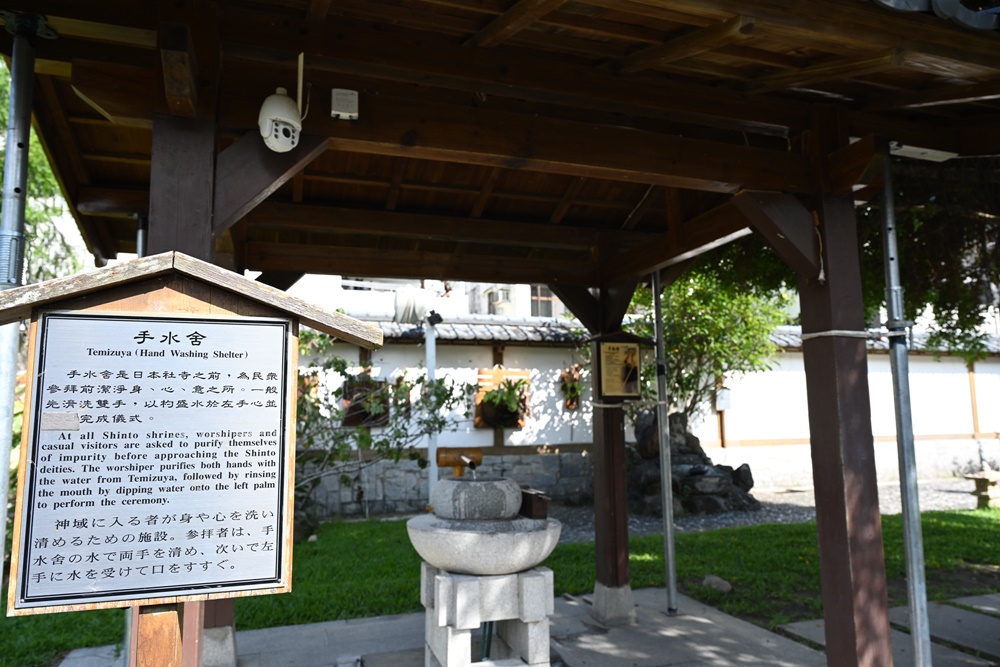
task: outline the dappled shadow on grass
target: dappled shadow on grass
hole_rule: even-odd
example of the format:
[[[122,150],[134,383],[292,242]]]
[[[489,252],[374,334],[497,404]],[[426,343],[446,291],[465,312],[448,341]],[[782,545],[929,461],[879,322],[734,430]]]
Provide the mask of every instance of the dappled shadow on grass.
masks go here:
[[[296,545],[292,594],[242,599],[237,602],[237,626],[244,629],[421,611],[419,600],[419,558],[407,539],[405,521],[362,521],[330,523],[319,531],[317,542]],[[678,583],[683,592],[722,611],[768,627],[822,616],[816,523],[762,525],[678,534],[676,540]],[[949,597],[986,592],[991,570],[976,570],[968,565],[1000,566],[1000,510],[929,512],[922,517],[930,597],[940,593]],[[560,544],[543,564],[555,571],[555,595],[592,593],[595,579],[594,543]],[[664,586],[663,543],[660,534],[630,539],[631,586],[635,588]],[[900,517],[883,517],[887,568],[893,603],[906,603],[894,593],[905,575]],[[728,580],[735,589],[726,595],[700,585],[708,573]],[[992,590],[1000,590],[1000,578],[994,576]]]
[[[294,550],[293,589],[290,594],[239,599],[236,605],[236,624],[241,630],[413,612],[421,609],[419,600],[420,559],[410,544],[404,521],[340,521],[325,525],[317,533],[317,541],[297,544]]]
[[[816,523],[771,524],[676,534],[677,574],[680,591],[723,611],[766,627],[822,617]],[[922,521],[929,597],[934,600],[1000,590],[1000,510],[925,512]],[[555,570],[556,592],[577,594],[593,592],[593,544],[561,544],[546,563]],[[664,586],[665,577],[662,535],[650,535],[630,539],[630,572],[632,588]],[[882,517],[891,605],[906,605],[905,564],[900,516]],[[733,584],[733,591],[725,594],[700,585],[707,574],[717,575]]]

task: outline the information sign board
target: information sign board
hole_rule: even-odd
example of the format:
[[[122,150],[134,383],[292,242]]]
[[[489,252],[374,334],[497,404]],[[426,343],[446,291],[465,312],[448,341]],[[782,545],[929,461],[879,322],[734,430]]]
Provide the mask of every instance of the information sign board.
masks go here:
[[[601,342],[599,347],[600,353],[600,377],[601,393],[602,397],[638,397],[640,393],[640,379],[639,344],[631,342]]]
[[[291,524],[288,427],[292,409],[289,380],[291,323],[289,319],[126,316],[50,312],[40,315],[31,382],[26,463],[20,497],[20,528],[10,595],[13,611],[68,605],[115,606],[139,600],[203,596],[287,588],[287,534]]]

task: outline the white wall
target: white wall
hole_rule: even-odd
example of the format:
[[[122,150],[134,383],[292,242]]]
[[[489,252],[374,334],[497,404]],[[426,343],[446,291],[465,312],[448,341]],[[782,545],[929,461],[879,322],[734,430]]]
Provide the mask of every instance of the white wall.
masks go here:
[[[718,417],[713,411],[691,426],[714,462],[737,466],[749,462],[760,487],[810,486],[811,480],[808,416],[803,360],[800,352],[783,353],[772,371],[726,380],[731,392],[731,407],[725,414],[727,449],[719,448]],[[946,476],[1000,459],[1000,383],[1000,358],[990,358],[974,366],[981,433],[974,439],[970,385],[966,366],[960,359],[910,355],[910,380],[918,471],[921,477]],[[504,361],[508,369],[531,369],[530,417],[524,429],[506,429],[505,444],[512,446],[557,446],[561,444],[587,444],[591,442],[590,376],[583,376],[584,395],[579,410],[565,411],[559,385],[559,372],[582,360],[573,349],[512,346],[505,349]],[[898,479],[891,375],[888,355],[869,355],[869,386],[879,479],[883,481]],[[455,345],[438,343],[438,376],[472,384],[476,383],[478,369],[492,367],[492,348],[487,345]],[[403,372],[424,373],[424,345],[388,345],[373,353],[373,375],[387,379]],[[474,429],[471,416],[460,419],[458,430],[439,435],[438,446],[490,447],[495,443],[492,429]],[[337,353],[356,363],[358,358],[356,347],[338,343]],[[625,437],[632,442],[633,434],[629,425]]]
[[[543,348],[509,347],[505,351],[505,367],[511,369],[530,369],[530,408],[532,414],[524,429],[506,429],[505,443],[509,445],[527,445],[532,446],[591,442],[589,396],[589,386],[585,390],[580,410],[565,411],[559,385],[559,372],[581,360],[568,348]],[[447,377],[457,382],[475,384],[478,378],[478,368],[492,368],[492,348],[486,345],[461,345],[443,344],[439,341],[437,348],[437,378]],[[379,378],[395,377],[404,372],[425,374],[425,346],[412,345],[387,345],[373,353],[373,376]],[[459,422],[458,431],[442,433],[438,439],[438,447],[493,447],[493,429],[474,428],[471,413],[472,403],[470,398],[468,419],[453,415]],[[583,381],[585,386],[589,380],[588,375]]]

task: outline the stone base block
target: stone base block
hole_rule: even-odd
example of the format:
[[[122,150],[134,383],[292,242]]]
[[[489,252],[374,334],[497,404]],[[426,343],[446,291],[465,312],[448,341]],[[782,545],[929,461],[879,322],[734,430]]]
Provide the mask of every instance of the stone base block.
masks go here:
[[[202,640],[202,667],[237,667],[237,657],[235,631],[234,626],[224,626],[204,629]]]
[[[426,667],[549,667],[549,617],[554,611],[552,571],[546,568],[537,568],[516,574],[480,576],[450,574],[423,563],[421,575],[421,600],[425,607]],[[491,660],[473,662],[472,632],[480,628],[483,622],[497,622],[496,633],[491,644]]]
[[[634,624],[636,620],[635,604],[633,598],[631,588],[627,586],[612,588],[597,582],[595,588],[591,616],[602,625],[609,627]]]

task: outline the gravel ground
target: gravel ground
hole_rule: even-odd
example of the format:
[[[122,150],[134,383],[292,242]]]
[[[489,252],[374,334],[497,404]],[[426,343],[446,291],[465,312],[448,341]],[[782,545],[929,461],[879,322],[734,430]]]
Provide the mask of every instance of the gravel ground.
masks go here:
[[[814,494],[811,488],[752,491],[752,495],[762,504],[762,510],[754,512],[732,512],[713,515],[683,516],[675,518],[675,532],[690,532],[765,523],[795,523],[815,520]],[[920,481],[918,487],[919,504],[922,511],[972,509],[976,508],[976,498],[970,494],[974,487],[973,481],[957,478]],[[553,504],[549,514],[563,523],[560,542],[581,542],[594,540],[594,510],[592,506],[575,507]],[[631,535],[661,534],[663,530],[662,518],[654,516],[628,516],[629,530]],[[900,488],[897,483],[878,487],[882,514],[897,514],[901,512]]]

